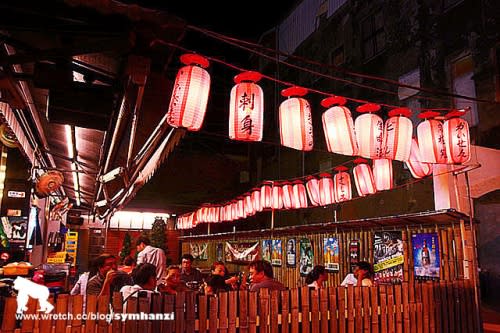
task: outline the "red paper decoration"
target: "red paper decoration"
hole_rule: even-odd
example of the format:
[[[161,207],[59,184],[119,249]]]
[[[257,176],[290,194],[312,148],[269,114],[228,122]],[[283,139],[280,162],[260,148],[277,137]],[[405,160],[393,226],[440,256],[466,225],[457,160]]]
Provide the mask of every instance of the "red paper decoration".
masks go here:
[[[358,155],[363,157],[372,159],[381,158],[383,155],[383,151],[384,125],[382,118],[373,113],[380,110],[380,106],[376,104],[365,104],[358,107],[357,112],[365,113],[357,117],[354,124],[358,149]]]
[[[346,172],[344,172],[348,170],[345,166],[341,166],[336,168],[337,171],[339,171],[334,177],[335,198],[335,202],[339,202],[338,203],[350,200],[352,199],[352,195],[350,175]]]
[[[428,163],[422,162],[419,146],[417,140],[413,137],[412,142],[411,151],[409,159],[405,162],[413,177],[419,179],[432,174],[433,170],[432,165]]]
[[[280,136],[282,145],[298,150],[309,151],[313,150],[313,131],[311,113],[311,109],[309,103],[303,98],[292,96],[303,96],[307,93],[307,89],[299,87],[293,87],[282,90],[282,95],[290,98],[282,102],[279,109]]]
[[[293,182],[293,191],[292,204],[292,208],[307,208],[308,206],[306,189],[304,185],[301,180],[297,180]]]
[[[469,127],[467,121],[459,117],[466,113],[462,112],[458,111],[451,112],[446,115],[447,119],[443,124],[447,155],[448,159],[448,163],[456,164],[467,163],[470,159],[470,138]]]
[[[236,76],[234,80],[237,84],[232,88],[230,96],[229,121],[229,137],[234,140],[247,141],[261,141],[263,129],[263,115],[264,105],[263,92],[260,86],[256,84],[262,77],[261,73],[253,72],[244,72]]]
[[[254,188],[251,193],[254,211],[257,212],[261,212],[263,209],[261,202],[261,198],[260,189],[258,188]]]
[[[390,118],[386,121],[384,131],[384,158],[395,160],[404,161],[408,160],[410,153],[413,129],[412,121],[407,117],[411,117],[411,110],[407,108],[398,108],[390,111],[389,116]]]
[[[343,106],[346,102],[345,98],[337,96],[324,99],[321,103],[322,106],[330,108],[324,112],[322,116],[323,127],[327,145],[328,151],[340,154],[353,156],[358,154],[358,148],[354,131],[353,119],[350,111],[347,107]],[[339,106],[334,106],[335,104],[339,104]]]
[[[417,135],[422,161],[429,163],[438,163],[442,164],[447,163],[447,158],[445,137],[442,122],[433,118],[439,116],[438,112],[427,111],[420,114],[418,118],[424,119],[417,127]]]
[[[284,182],[283,184],[282,182],[282,188],[283,208],[286,209],[290,209],[294,208],[293,201],[293,186],[292,184],[288,182]]]
[[[272,192],[272,209],[282,209],[283,207],[283,190],[281,185],[279,184],[274,183],[273,185]]]
[[[375,182],[372,170],[365,159],[358,158],[354,162],[358,164],[353,168],[354,179],[357,191],[359,196],[364,196],[376,193],[377,189],[376,188]]]
[[[319,175],[320,177],[318,185],[319,185],[320,205],[322,206],[329,205],[335,203],[335,198],[334,183],[330,174],[328,173],[323,173]]]
[[[318,179],[313,176],[310,176],[306,177],[306,187],[308,195],[310,201],[313,206],[317,206],[320,205],[319,190],[319,183]]]
[[[197,131],[201,128],[204,118],[206,110],[210,86],[210,76],[204,68],[208,67],[209,63],[207,59],[199,55],[193,54],[185,54],[181,56],[181,62],[186,65],[179,70],[174,85],[167,114],[167,123],[173,127],[184,127],[191,131]]]
[[[393,174],[392,161],[387,159],[377,159],[373,161],[373,174],[376,187],[377,191],[389,190],[393,188]]]
[[[272,192],[273,182],[271,181],[264,181],[260,189],[261,200],[261,204],[263,209],[267,209],[272,208],[272,200],[273,202]]]

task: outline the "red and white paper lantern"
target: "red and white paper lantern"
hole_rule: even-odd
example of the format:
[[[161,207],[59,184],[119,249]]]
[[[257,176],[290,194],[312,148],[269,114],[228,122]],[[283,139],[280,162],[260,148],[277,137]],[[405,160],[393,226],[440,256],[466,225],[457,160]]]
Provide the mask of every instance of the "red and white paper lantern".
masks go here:
[[[244,193],[245,207],[245,212],[247,216],[252,216],[256,214],[254,207],[253,208],[253,203],[251,193],[246,193],[245,195]]]
[[[409,159],[405,162],[413,177],[419,179],[432,174],[433,170],[432,165],[428,163],[422,161],[421,155],[419,147],[417,140],[413,137],[412,142],[411,151]]]
[[[263,209],[268,209],[272,208],[272,203],[273,199],[272,194],[273,182],[271,181],[264,181],[260,189],[261,200],[261,204]]]
[[[350,176],[346,171],[349,170],[344,166],[340,166],[334,169],[338,171],[334,177],[335,201],[338,203],[350,200],[352,199],[351,181]]]
[[[334,96],[322,100],[321,105],[329,109],[323,113],[322,117],[323,127],[327,145],[328,151],[345,155],[353,156],[358,154],[358,148],[355,135],[353,119],[350,110],[344,106],[346,99],[340,96]]]
[[[272,192],[272,209],[282,209],[283,207],[283,193],[282,184],[277,184],[276,181],[273,185]]]
[[[377,191],[389,190],[393,188],[393,175],[392,160],[386,159],[377,159],[373,161],[373,174],[376,187]]]
[[[292,207],[295,208],[307,208],[308,206],[306,189],[302,181],[298,180],[294,181],[293,182],[293,190]]]
[[[229,137],[234,140],[245,141],[261,141],[263,130],[263,115],[264,105],[263,92],[260,86],[256,84],[262,77],[261,73],[248,71],[241,73],[234,78],[236,85],[232,88],[230,96],[229,121]]]
[[[306,187],[309,199],[309,200],[313,206],[317,206],[320,205],[319,188],[319,182],[317,178],[313,176],[307,176],[306,179]]]
[[[281,103],[279,109],[280,136],[282,145],[295,149],[305,151],[311,151],[313,148],[313,132],[311,112],[311,108],[307,100],[300,97],[307,94],[307,89],[300,87],[290,87],[282,91],[282,96],[289,98]]]
[[[443,123],[444,135],[445,139],[448,163],[457,164],[465,163],[469,161],[471,157],[470,154],[470,138],[469,127],[467,121],[459,117],[465,114],[465,112],[454,110],[446,115],[447,120]]]
[[[281,188],[282,186],[282,190],[283,208],[286,209],[290,209],[294,208],[293,201],[294,194],[293,193],[293,186],[294,185],[289,182],[283,182]]]
[[[444,133],[442,122],[434,118],[440,115],[438,112],[429,111],[419,114],[419,118],[424,119],[417,127],[417,134],[418,142],[422,159],[422,162],[443,164],[447,163],[446,140]]]
[[[376,193],[377,191],[373,174],[371,167],[368,165],[366,159],[359,158],[353,161],[357,164],[353,169],[354,179],[357,191],[359,196],[364,196]]]
[[[167,115],[167,123],[173,127],[184,127],[191,131],[198,131],[202,125],[206,111],[210,86],[210,74],[204,69],[210,65],[207,59],[199,55],[193,54],[185,54],[181,56],[181,62],[186,65],[179,70],[174,84]]]
[[[254,188],[251,192],[252,199],[254,211],[257,212],[261,212],[263,209],[261,202],[261,198],[260,189],[258,188]]]
[[[389,118],[385,123],[384,134],[383,157],[388,159],[395,160],[404,161],[408,160],[410,153],[413,129],[412,121],[408,118],[411,116],[411,110],[408,108],[398,108],[390,111],[389,114]]]
[[[358,148],[358,155],[363,157],[372,159],[381,158],[383,154],[384,123],[381,117],[380,117],[374,113],[380,110],[380,105],[368,103],[357,107],[357,112],[364,113],[356,118],[354,124],[356,137]]]
[[[321,173],[319,176],[319,183],[320,205],[322,206],[329,205],[335,203],[335,198],[334,183],[332,177],[329,173]]]

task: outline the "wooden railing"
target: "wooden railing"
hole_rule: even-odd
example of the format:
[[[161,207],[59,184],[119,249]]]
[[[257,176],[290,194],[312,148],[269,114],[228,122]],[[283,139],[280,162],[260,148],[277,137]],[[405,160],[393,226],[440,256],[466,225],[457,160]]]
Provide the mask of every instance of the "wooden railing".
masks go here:
[[[70,313],[74,318],[66,319],[43,318],[39,312],[39,320],[31,319],[15,320],[16,298],[5,299],[1,331],[6,333],[15,332],[111,332],[115,333],[130,332],[144,333],[153,332],[240,332],[244,333],[265,332],[305,333],[328,332],[374,332],[378,333],[395,332],[425,333],[430,332],[478,332],[477,313],[472,285],[467,280],[451,282],[433,282],[371,287],[330,287],[317,291],[306,287],[280,291],[263,290],[259,293],[243,291],[222,293],[216,297],[200,295],[191,292],[174,295],[153,295],[151,301],[144,297],[132,298],[128,301],[124,312],[121,296],[117,293],[112,300],[115,317],[109,322],[104,318],[82,320],[78,315],[82,314],[82,296],[58,295],[52,314],[58,316]],[[86,314],[110,314],[109,297],[88,296]],[[174,320],[143,320],[129,319],[121,322],[115,313],[141,313],[145,316],[156,314],[173,314]],[[29,299],[27,314],[36,314],[37,305],[35,300]]]

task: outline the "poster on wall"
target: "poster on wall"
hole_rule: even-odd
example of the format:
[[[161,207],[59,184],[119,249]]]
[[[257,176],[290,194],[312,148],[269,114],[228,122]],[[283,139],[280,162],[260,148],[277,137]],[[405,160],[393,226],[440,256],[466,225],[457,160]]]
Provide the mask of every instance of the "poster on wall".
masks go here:
[[[271,264],[274,266],[281,266],[282,264],[282,241],[280,240],[272,240],[272,247],[271,260]]]
[[[223,261],[224,259],[224,247],[222,243],[217,243],[216,248],[216,261]]]
[[[299,266],[299,270],[301,275],[306,275],[313,269],[314,257],[313,249],[312,244],[310,240],[306,238],[302,238],[299,243],[300,253]]]
[[[339,245],[337,237],[324,237],[323,248],[324,264],[327,271],[335,272],[339,272]]]
[[[296,265],[296,239],[294,238],[292,238],[287,240],[287,249],[286,253],[287,257],[287,266],[290,267],[295,267]]]
[[[374,232],[374,270],[375,274],[374,279],[378,284],[391,283],[401,283],[403,279],[403,267],[404,259],[402,235],[402,231],[383,231],[383,232]]]
[[[349,244],[349,252],[350,266],[351,272],[353,272],[356,265],[359,261],[360,253],[360,244],[359,240],[351,240]]]
[[[272,241],[273,240],[262,240],[262,260],[265,260],[271,262]]]
[[[412,235],[412,243],[415,278],[420,279],[439,279],[440,275],[439,241],[437,233],[421,233]]]
[[[228,262],[240,264],[247,264],[254,260],[257,260],[259,256],[259,242],[258,241],[254,242],[225,242],[225,261]]]
[[[1,217],[3,231],[5,235],[8,239],[10,246],[17,247],[25,247],[26,243],[28,228],[27,226],[28,222],[28,217],[18,217],[11,216],[7,217]]]
[[[208,252],[207,247],[208,249],[208,243],[190,243],[190,252],[192,256],[193,256],[195,260],[208,260]]]

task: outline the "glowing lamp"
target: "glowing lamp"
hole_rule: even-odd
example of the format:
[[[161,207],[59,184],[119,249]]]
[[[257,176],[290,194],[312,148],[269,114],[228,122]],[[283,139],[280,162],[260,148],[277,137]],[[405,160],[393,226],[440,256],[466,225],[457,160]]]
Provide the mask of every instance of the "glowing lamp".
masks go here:
[[[408,118],[411,116],[411,110],[407,108],[399,108],[389,111],[389,118],[385,123],[384,134],[383,157],[389,159],[394,160],[405,161],[409,159],[412,139],[413,127],[412,121]]]
[[[251,193],[248,193],[244,194],[244,200],[245,212],[246,216],[252,216],[256,213],[254,208],[252,198]]]
[[[357,164],[353,169],[353,172],[355,184],[357,191],[359,196],[364,196],[376,193],[377,190],[372,170],[365,159],[359,158],[353,161]]]
[[[293,186],[294,185],[289,182],[283,182],[282,185],[282,190],[283,208],[286,209],[290,209],[294,208],[293,201],[294,196],[293,191]]]
[[[380,110],[380,105],[371,103],[357,106],[357,112],[364,113],[356,118],[354,124],[357,144],[358,146],[358,155],[367,158],[374,159],[382,157],[382,152],[384,129],[384,124],[382,118],[375,114],[374,113]]]
[[[241,73],[234,78],[236,85],[232,88],[230,96],[229,119],[229,137],[234,140],[247,141],[261,141],[263,130],[263,111],[264,107],[263,92],[260,86],[256,84],[262,77],[261,73],[248,71]]]
[[[208,59],[196,54],[185,54],[181,56],[181,62],[186,65],[179,70],[174,84],[167,115],[167,123],[173,127],[184,127],[191,131],[198,131],[202,125],[206,111],[210,85],[210,76],[204,68],[208,68],[209,64]]]
[[[373,174],[377,191],[389,190],[393,188],[393,174],[392,161],[387,159],[377,159],[373,161]]]
[[[307,196],[307,192],[305,187],[302,181],[298,180],[294,181],[293,182],[293,190],[292,207],[295,208],[306,208],[308,207]]]
[[[272,193],[272,209],[282,209],[283,207],[283,190],[281,184],[277,184],[275,183],[273,184]]]
[[[260,212],[263,210],[261,202],[261,199],[260,188],[255,188],[251,190],[252,201],[254,210],[256,212]]]
[[[433,170],[432,165],[428,163],[422,162],[421,154],[417,140],[413,137],[410,155],[409,159],[405,162],[413,177],[419,179],[432,174]]]
[[[352,195],[350,175],[345,171],[349,170],[344,166],[340,166],[334,169],[339,172],[335,173],[334,180],[335,202],[342,202],[347,201],[352,199]]]
[[[340,154],[353,156],[358,154],[358,148],[354,128],[353,119],[350,110],[344,106],[346,99],[340,96],[334,96],[322,100],[321,105],[324,107],[329,108],[323,113],[322,117],[323,127],[327,145],[328,151]]]
[[[308,194],[309,200],[313,206],[317,206],[320,205],[319,192],[319,182],[317,178],[313,176],[310,176],[306,177],[306,189]]]
[[[329,205],[333,203],[335,203],[335,198],[334,183],[330,174],[328,173],[322,173],[318,176],[320,177],[319,182],[320,205],[322,206]]]
[[[446,150],[449,163],[455,164],[459,164],[467,162],[470,160],[470,138],[469,127],[467,121],[459,117],[465,114],[465,112],[454,110],[446,115],[447,120],[443,124],[445,142],[446,144]]]
[[[447,162],[447,158],[445,137],[442,122],[434,118],[440,115],[438,112],[429,111],[419,114],[419,118],[424,119],[417,127],[417,134],[418,142],[422,159],[422,162],[443,164]]]
[[[305,99],[300,97],[307,94],[307,89],[300,87],[290,87],[282,91],[282,96],[289,98],[280,104],[279,111],[280,136],[282,145],[295,149],[305,151],[311,151],[313,148],[313,131],[310,105]]]

